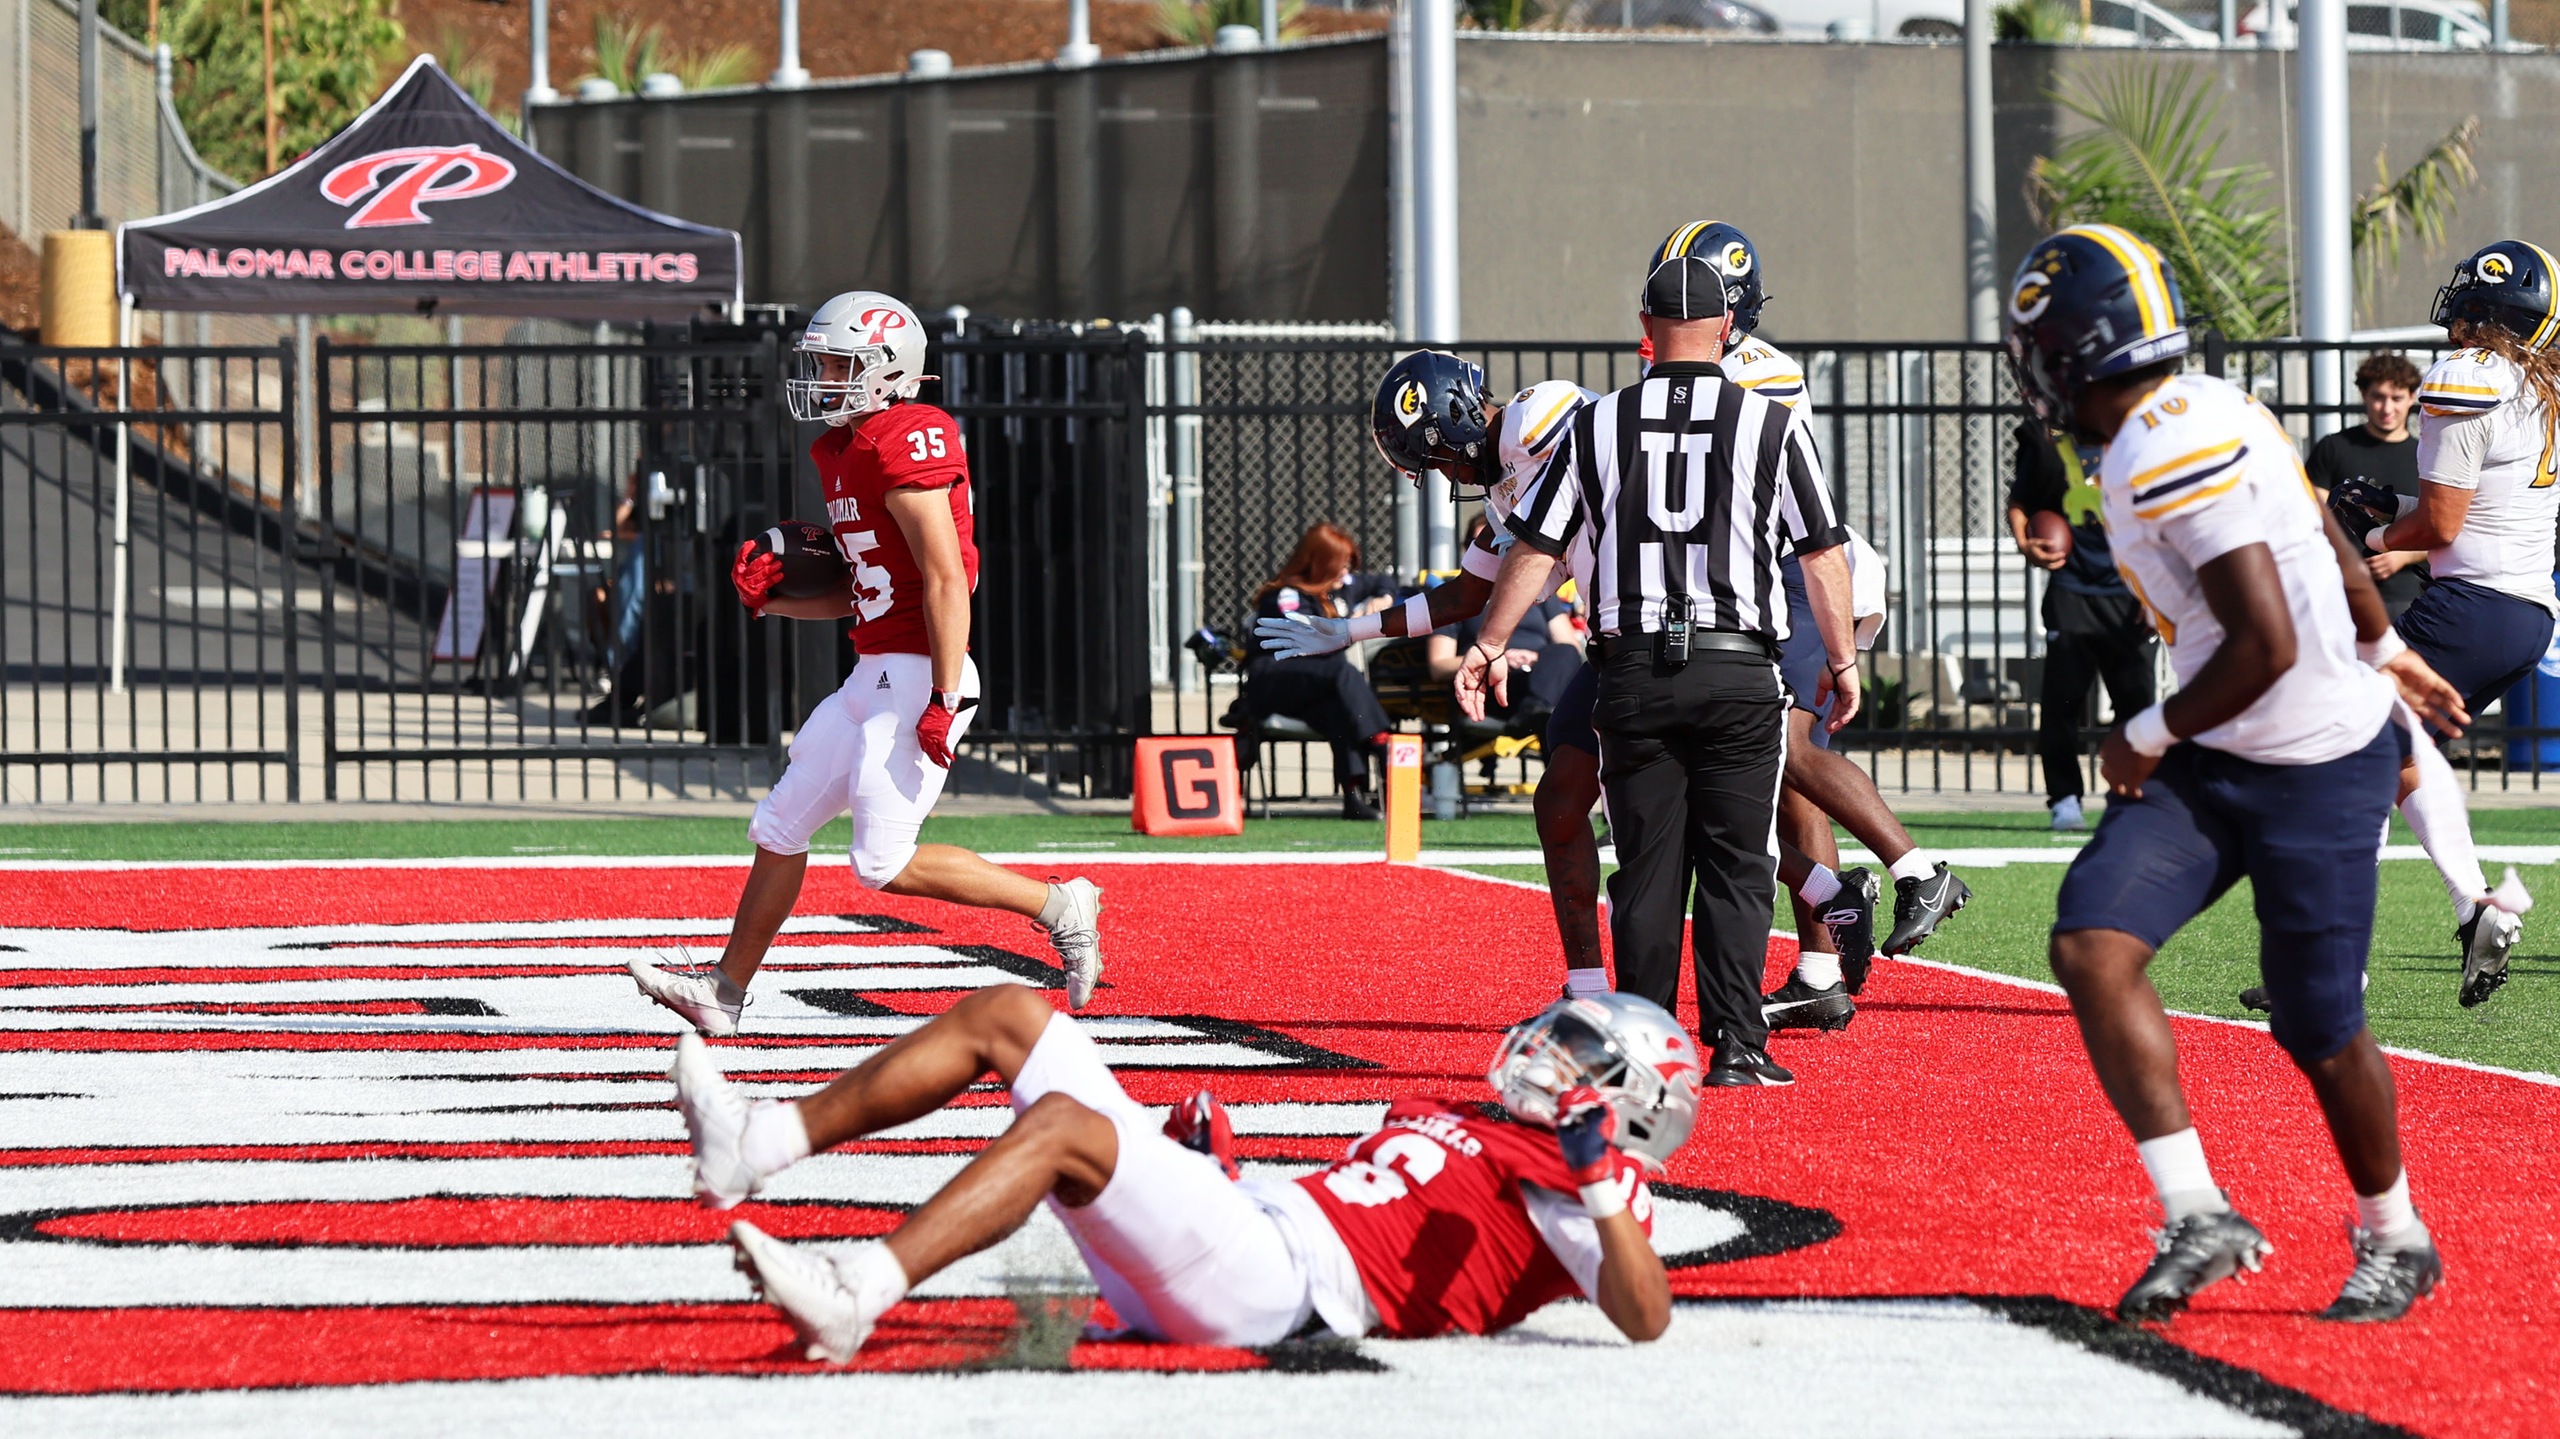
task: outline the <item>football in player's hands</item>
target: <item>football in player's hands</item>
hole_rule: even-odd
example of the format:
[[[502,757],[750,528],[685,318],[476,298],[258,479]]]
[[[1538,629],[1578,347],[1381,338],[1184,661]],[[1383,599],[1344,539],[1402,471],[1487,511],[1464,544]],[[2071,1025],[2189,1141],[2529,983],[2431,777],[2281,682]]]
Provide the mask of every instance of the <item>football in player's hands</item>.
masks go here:
[[[1589,1085],[1578,1085],[1559,1095],[1556,1102],[1558,1147],[1577,1185],[1591,1185],[1614,1177],[1616,1115],[1604,1096]]]
[[[850,589],[851,571],[828,527],[802,520],[786,520],[748,541],[747,550],[757,555],[770,555],[778,561],[781,573],[768,589],[768,597],[789,599],[828,598],[845,595]],[[746,557],[742,551],[742,568]]]

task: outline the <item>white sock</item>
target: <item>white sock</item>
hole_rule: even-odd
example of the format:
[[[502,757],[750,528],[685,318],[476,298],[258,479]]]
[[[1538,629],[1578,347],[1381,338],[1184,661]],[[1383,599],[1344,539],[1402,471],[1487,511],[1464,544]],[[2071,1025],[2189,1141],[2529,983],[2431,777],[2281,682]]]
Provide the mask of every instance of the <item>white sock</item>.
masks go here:
[[[2413,748],[2419,786],[2399,805],[2402,814],[2437,868],[2457,910],[2457,923],[2469,920],[2469,911],[2490,888],[2477,856],[2462,790],[2450,765],[2432,743],[2421,737]]]
[[[2419,1247],[2429,1242],[2429,1232],[2417,1214],[2409,1196],[2408,1178],[2404,1168],[2389,1189],[2375,1196],[2357,1195],[2355,1200],[2359,1227],[2378,1238],[2386,1249],[2406,1249]]]
[[[2224,1212],[2230,1208],[2213,1176],[2196,1129],[2191,1128],[2136,1144],[2141,1160],[2154,1184],[2168,1219],[2174,1222],[2192,1214]]]
[[[903,1298],[909,1290],[910,1280],[900,1263],[882,1242],[871,1240],[830,1256],[839,1278],[853,1294],[864,1315],[875,1320]]]
[[[747,996],[745,988],[732,982],[725,973],[714,970],[715,991],[719,1004],[730,1006],[743,1006]]]
[[[1566,990],[1569,995],[1577,998],[1611,993],[1612,985],[1606,968],[1590,968],[1569,968],[1566,974]]]
[[[1897,881],[1907,879],[1925,881],[1935,874],[1935,862],[1916,846],[1889,866],[1889,875]]]
[[[772,1175],[809,1156],[813,1150],[797,1104],[765,1100],[752,1109],[740,1138],[740,1156],[759,1177]]]
[[[1063,886],[1053,883],[1048,885],[1044,904],[1037,917],[1037,922],[1045,928],[1054,930],[1070,911],[1070,900]]]
[[[1809,875],[1796,892],[1798,898],[1808,905],[1818,907],[1827,903],[1838,895],[1842,888],[1838,875],[1832,868],[1817,862],[1813,864]]]
[[[1800,950],[1795,976],[1811,987],[1818,989],[1827,989],[1842,983],[1843,978],[1840,957],[1835,953],[1806,948]]]

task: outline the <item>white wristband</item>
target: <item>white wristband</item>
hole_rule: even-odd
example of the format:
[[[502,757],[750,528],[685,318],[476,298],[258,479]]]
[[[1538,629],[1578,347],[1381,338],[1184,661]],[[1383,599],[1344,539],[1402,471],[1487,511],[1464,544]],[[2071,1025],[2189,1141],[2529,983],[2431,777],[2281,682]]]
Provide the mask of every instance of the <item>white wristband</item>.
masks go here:
[[[2363,543],[2370,552],[2377,554],[2389,552],[2391,547],[2386,543],[2384,537],[2390,525],[2385,524],[2370,530],[2364,537]]]
[[[2167,727],[2162,704],[2155,703],[2129,718],[2124,726],[2124,736],[2129,746],[2139,753],[2155,758],[2164,754],[2178,739]]]
[[[2381,636],[2370,642],[2358,641],[2356,649],[2358,659],[2369,666],[2378,669],[2408,648],[2395,629],[2387,627]]]
[[[1419,637],[1431,633],[1434,628],[1427,591],[1410,596],[1404,603],[1405,631],[1407,637]]]
[[[1587,1216],[1595,1221],[1623,1212],[1627,1207],[1625,1194],[1614,1180],[1604,1180],[1580,1186],[1579,1192],[1583,1208]]]
[[[1383,612],[1370,612],[1351,617],[1347,622],[1346,635],[1351,642],[1359,642],[1383,637]]]
[[[2414,512],[2420,507],[2420,499],[2417,495],[2401,494],[2397,498],[2396,517],[2405,517]]]

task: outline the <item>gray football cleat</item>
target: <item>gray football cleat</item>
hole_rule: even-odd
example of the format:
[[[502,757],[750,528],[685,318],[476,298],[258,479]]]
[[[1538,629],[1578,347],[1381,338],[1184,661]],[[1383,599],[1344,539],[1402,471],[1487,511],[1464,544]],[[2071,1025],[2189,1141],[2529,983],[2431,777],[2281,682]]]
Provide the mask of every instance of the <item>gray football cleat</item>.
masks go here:
[[[2376,1236],[2351,1224],[2348,1228],[2357,1263],[2336,1301],[2320,1314],[2321,1319],[2342,1322],[2386,1322],[2402,1318],[2418,1299],[2433,1291],[2443,1276],[2441,1257],[2431,1242],[2412,1248],[2382,1249]]]
[[[850,1361],[872,1330],[877,1317],[863,1315],[859,1301],[830,1257],[779,1241],[745,1220],[732,1223],[730,1234],[736,1268],[747,1276],[760,1295],[783,1313],[803,1343],[807,1358],[841,1365]]]
[[[716,968],[704,967],[690,971],[655,966],[634,957],[625,966],[643,995],[674,1012],[706,1037],[728,1037],[738,1034],[742,1012],[749,998],[741,993],[737,1005],[724,1002],[721,992],[721,976]]]
[[[688,1128],[694,1159],[693,1192],[704,1207],[724,1210],[734,1207],[759,1189],[761,1180],[741,1154],[741,1143],[751,1107],[746,1097],[721,1073],[702,1040],[693,1034],[680,1035],[669,1077],[676,1086],[676,1104]]]
[[[2156,1256],[2118,1302],[2118,1319],[2127,1324],[2167,1319],[2184,1310],[2195,1293],[2242,1270],[2258,1272],[2272,1247],[2258,1228],[2234,1209],[2213,1213],[2192,1214],[2168,1224],[2156,1234]]]
[[[1057,885],[1068,901],[1067,912],[1048,933],[1067,976],[1067,991],[1070,1009],[1081,1010],[1088,1004],[1099,983],[1103,967],[1097,926],[1103,891],[1089,879],[1071,878]]]

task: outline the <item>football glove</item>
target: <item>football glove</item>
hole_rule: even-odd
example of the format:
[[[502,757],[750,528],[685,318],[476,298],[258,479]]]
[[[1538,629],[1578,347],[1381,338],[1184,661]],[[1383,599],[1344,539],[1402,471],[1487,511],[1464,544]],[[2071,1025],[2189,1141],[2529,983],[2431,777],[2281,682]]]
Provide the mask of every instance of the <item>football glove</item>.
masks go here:
[[[1273,618],[1267,617],[1256,620],[1255,634],[1262,647],[1280,659],[1315,657],[1340,652],[1352,643],[1349,619],[1294,614]]]
[[[782,561],[769,550],[758,551],[756,541],[750,540],[741,544],[733,565],[733,584],[743,605],[760,617],[769,601],[773,588],[781,582],[785,573]]]
[[[2360,477],[2341,481],[2330,489],[2329,507],[2345,533],[2361,547],[2365,536],[2377,526],[2391,524],[2399,514],[2399,495],[2387,487]]]
[[[1603,1096],[1589,1085],[1578,1085],[1562,1093],[1556,1100],[1558,1146],[1577,1186],[1587,1187],[1614,1179],[1616,1114]]]
[[[949,769],[955,756],[950,746],[950,735],[959,714],[979,703],[975,698],[961,698],[935,688],[928,705],[920,717],[916,729],[919,745],[925,756],[938,766]]]
[[[1240,1179],[1240,1170],[1234,1158],[1235,1141],[1228,1112],[1210,1091],[1205,1088],[1174,1106],[1163,1129],[1164,1134],[1179,1144],[1213,1159],[1231,1180]]]

